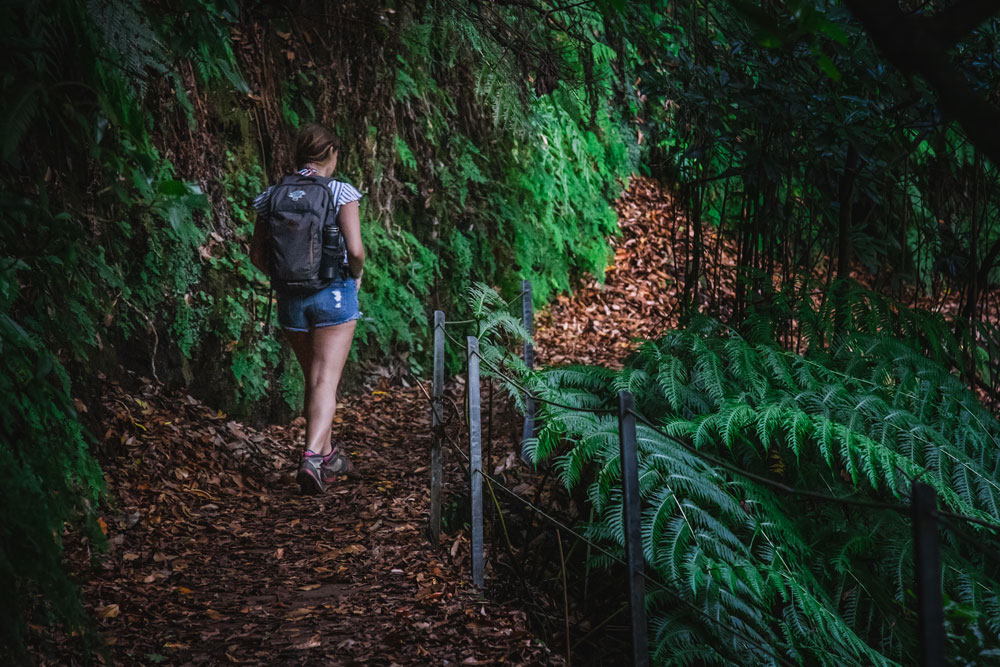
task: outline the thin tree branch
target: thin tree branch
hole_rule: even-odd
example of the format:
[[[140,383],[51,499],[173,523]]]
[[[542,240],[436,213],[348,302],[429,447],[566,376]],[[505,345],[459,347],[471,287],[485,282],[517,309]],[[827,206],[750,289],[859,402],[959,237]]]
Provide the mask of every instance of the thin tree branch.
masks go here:
[[[956,121],[968,135],[971,142],[983,151],[994,164],[1000,165],[1000,134],[995,129],[1000,126],[1000,110],[973,89],[962,73],[955,68],[937,39],[924,28],[924,20],[904,15],[895,0],[844,0],[846,4],[865,27],[875,44],[888,60],[903,73],[920,75],[935,93],[943,115]]]

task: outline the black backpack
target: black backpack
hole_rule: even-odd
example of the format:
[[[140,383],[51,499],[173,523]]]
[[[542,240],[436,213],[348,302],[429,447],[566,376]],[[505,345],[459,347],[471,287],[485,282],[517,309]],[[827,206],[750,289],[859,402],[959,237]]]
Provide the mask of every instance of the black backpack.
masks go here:
[[[336,220],[337,210],[330,187],[331,179],[315,175],[306,176],[296,173],[285,177],[275,186],[270,195],[268,217],[270,277],[274,288],[284,293],[310,293],[322,289],[340,275],[344,254],[344,239]]]

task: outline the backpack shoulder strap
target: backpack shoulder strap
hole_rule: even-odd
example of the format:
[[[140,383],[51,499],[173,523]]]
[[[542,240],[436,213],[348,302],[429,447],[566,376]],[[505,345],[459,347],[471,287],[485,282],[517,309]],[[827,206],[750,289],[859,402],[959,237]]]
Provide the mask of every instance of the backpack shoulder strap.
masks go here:
[[[326,189],[329,195],[328,218],[329,224],[339,228],[337,221],[340,207],[338,203],[338,195],[340,182],[332,178],[323,178],[322,182]]]

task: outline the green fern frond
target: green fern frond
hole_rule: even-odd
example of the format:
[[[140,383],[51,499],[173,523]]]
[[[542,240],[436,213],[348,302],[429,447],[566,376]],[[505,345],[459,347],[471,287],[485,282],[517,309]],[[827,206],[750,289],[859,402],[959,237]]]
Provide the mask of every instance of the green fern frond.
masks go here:
[[[893,665],[908,662],[917,646],[905,609],[913,575],[910,529],[904,517],[890,512],[807,503],[781,495],[727,469],[716,469],[682,443],[757,473],[801,488],[880,501],[906,502],[912,479],[932,484],[944,508],[1000,523],[1000,423],[947,368],[908,343],[879,332],[830,331],[831,305],[802,307],[804,334],[814,337],[807,356],[789,352],[762,338],[751,344],[702,317],[687,330],[667,332],[658,342],[643,344],[619,373],[579,366],[528,373],[524,380],[553,400],[585,408],[607,408],[617,390],[633,391],[639,412],[659,423],[659,431],[637,424],[643,554],[650,572],[710,617],[764,638],[765,644],[804,663]],[[618,550],[624,543],[617,417],[593,416],[547,407],[540,411],[538,456],[555,456],[560,479],[569,487],[585,484],[595,515],[587,534]],[[722,663],[755,664],[769,659],[758,649],[721,632],[696,614],[687,619],[669,611],[668,597],[650,592],[653,654],[709,657],[689,648],[692,637],[710,637]],[[958,540],[946,540],[942,547],[945,592],[984,613],[979,628],[1000,627],[999,580],[969,558]],[[931,327],[935,323],[908,316],[903,309],[856,290],[847,292],[849,318],[860,327]],[[934,334],[943,355],[950,345],[946,334]]]

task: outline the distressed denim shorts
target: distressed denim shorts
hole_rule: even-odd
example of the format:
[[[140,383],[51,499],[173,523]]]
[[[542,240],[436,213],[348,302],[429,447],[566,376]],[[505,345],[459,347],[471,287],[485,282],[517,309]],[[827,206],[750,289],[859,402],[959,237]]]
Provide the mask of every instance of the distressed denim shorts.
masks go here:
[[[305,332],[313,329],[343,324],[360,318],[356,280],[352,278],[334,280],[330,286],[311,294],[299,295],[277,293],[277,313],[280,326],[287,331]]]

